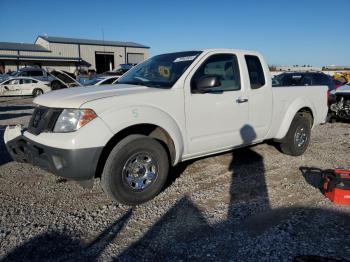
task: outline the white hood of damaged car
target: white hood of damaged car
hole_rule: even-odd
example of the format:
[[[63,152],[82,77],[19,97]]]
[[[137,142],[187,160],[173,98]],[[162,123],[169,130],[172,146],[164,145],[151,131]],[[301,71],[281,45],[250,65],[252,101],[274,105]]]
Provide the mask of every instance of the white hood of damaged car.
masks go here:
[[[76,87],[59,90],[50,92],[35,98],[34,103],[42,106],[54,108],[80,108],[84,104],[91,101],[104,98],[115,96],[121,96],[139,93],[151,92],[160,91],[156,88],[151,88],[143,86],[133,85],[121,84],[119,85],[91,86],[83,87]]]
[[[348,85],[342,85],[344,86],[339,86],[341,87],[337,88],[335,93],[350,93],[350,86]]]

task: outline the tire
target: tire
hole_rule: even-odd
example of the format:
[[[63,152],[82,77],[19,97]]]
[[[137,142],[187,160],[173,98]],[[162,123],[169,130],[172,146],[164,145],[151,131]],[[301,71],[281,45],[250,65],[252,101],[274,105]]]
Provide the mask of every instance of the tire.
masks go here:
[[[32,93],[34,98],[35,97],[36,97],[43,94],[44,93],[42,89],[37,88],[35,89],[34,89]]]
[[[51,86],[52,90],[56,90],[61,89],[61,84],[57,81],[53,81],[51,84]]]
[[[295,156],[299,156],[303,154],[306,150],[309,144],[311,136],[311,115],[307,114],[298,113],[294,118],[286,135],[281,141],[280,146],[282,152],[288,155]]]
[[[336,115],[334,113],[330,112],[328,112],[326,119],[326,123],[335,123],[336,121]]]
[[[130,135],[118,143],[111,151],[106,161],[101,177],[101,185],[105,193],[112,199],[120,203],[128,205],[137,205],[145,202],[155,197],[162,189],[167,179],[169,167],[169,159],[166,151],[160,143],[154,139],[141,135]],[[145,179],[146,173],[153,179]],[[145,168],[146,164],[153,167]]]

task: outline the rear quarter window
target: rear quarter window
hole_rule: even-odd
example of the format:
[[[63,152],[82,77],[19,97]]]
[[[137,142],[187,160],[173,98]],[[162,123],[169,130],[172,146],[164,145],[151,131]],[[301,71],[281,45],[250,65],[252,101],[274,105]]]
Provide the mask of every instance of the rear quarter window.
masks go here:
[[[251,89],[257,89],[265,85],[265,77],[262,66],[260,60],[257,56],[249,55],[245,55],[245,58],[248,70],[249,77],[250,81]]]

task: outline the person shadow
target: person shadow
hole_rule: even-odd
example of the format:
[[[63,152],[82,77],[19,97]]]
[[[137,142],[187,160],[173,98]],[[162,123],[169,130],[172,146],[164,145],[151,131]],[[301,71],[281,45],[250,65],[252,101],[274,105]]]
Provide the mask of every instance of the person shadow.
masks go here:
[[[231,174],[230,195],[230,204],[228,210],[228,221],[234,222],[238,219],[242,219],[245,217],[252,215],[250,206],[259,202],[259,211],[268,210],[270,209],[270,204],[268,195],[268,191],[265,179],[265,170],[263,157],[258,153],[252,149],[252,145],[257,138],[257,136],[253,128],[249,125],[244,125],[240,130],[240,134],[242,141],[243,148],[232,151],[232,159],[229,166],[229,170],[233,173]],[[237,214],[237,210],[239,210],[239,214]]]

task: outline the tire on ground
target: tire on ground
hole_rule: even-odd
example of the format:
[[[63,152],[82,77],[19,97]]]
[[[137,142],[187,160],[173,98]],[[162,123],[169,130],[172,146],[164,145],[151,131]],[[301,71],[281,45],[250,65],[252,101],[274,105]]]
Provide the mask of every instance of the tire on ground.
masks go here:
[[[299,156],[303,154],[306,150],[309,144],[311,135],[312,117],[309,113],[297,113],[292,122],[288,131],[286,135],[282,140],[280,144],[281,151],[286,154],[288,155],[295,156]],[[301,127],[303,129],[306,135],[306,140],[303,144],[298,146],[298,144],[296,140],[297,133],[300,132]]]
[[[169,160],[168,155],[165,149],[157,140],[141,135],[130,135],[119,142],[111,151],[106,161],[101,178],[101,185],[105,193],[112,199],[123,204],[130,205],[135,205],[143,203],[153,198],[162,190],[167,178],[169,167]],[[139,152],[146,153],[151,155],[156,164],[157,171],[157,175],[154,181],[147,187],[141,191],[134,190],[125,182],[125,178],[123,178],[123,169],[125,165],[132,156]]]

